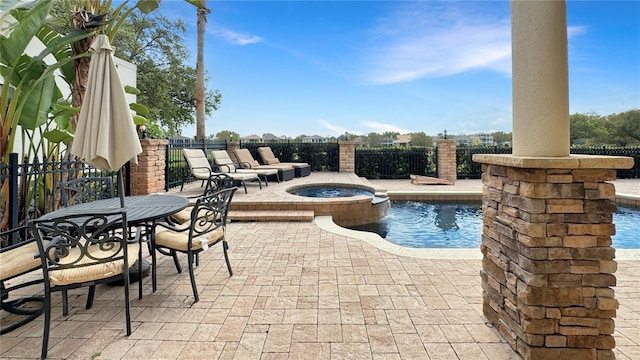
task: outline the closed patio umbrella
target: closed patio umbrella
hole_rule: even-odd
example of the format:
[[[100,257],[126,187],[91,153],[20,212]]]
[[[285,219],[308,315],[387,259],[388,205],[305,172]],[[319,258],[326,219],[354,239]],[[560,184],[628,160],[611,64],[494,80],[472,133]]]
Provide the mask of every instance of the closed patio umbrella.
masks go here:
[[[121,167],[129,161],[137,165],[137,156],[142,150],[129,107],[124,89],[116,68],[113,58],[113,50],[106,35],[98,34],[93,42],[89,50],[93,52],[90,63],[87,86],[80,112],[74,140],[70,152],[86,163],[96,168],[108,171],[118,171],[118,190],[123,208],[124,198]]]

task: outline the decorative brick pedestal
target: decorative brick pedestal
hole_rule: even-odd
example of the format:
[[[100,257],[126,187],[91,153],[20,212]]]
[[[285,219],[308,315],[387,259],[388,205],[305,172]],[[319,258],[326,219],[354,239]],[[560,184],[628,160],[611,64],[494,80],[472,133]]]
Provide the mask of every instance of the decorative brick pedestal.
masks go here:
[[[474,161],[483,163],[483,233],[482,238],[483,268],[481,272],[483,291],[483,313],[509,343],[525,359],[614,359],[614,320],[619,303],[614,297],[616,263],[614,259],[615,251],[611,245],[611,237],[615,232],[611,214],[616,211],[614,186],[606,181],[615,180],[615,169],[632,167],[632,158],[592,156],[573,156],[553,158],[531,158],[508,155],[474,155]]]
[[[339,141],[339,172],[355,172],[355,141]]]
[[[456,140],[446,139],[438,139],[434,141],[437,148],[437,178],[453,181],[457,180],[457,168],[456,145]]]
[[[166,146],[169,140],[149,139],[140,139],[143,151],[138,157],[138,166],[131,165],[131,195],[143,195],[161,192],[165,190],[165,158]]]

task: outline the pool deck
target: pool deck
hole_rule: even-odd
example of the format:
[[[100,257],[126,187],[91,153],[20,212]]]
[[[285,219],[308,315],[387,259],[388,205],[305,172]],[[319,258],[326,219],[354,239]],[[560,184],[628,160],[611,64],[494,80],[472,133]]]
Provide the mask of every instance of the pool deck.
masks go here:
[[[55,295],[49,353],[51,359],[325,359],[520,359],[482,316],[482,292],[479,273],[481,263],[479,250],[452,250],[426,256],[383,249],[353,234],[331,228],[330,218],[311,221],[283,222],[231,222],[227,228],[234,277],[228,276],[219,245],[201,255],[196,275],[201,300],[194,305],[187,273],[177,274],[170,258],[160,257],[157,292],[151,293],[150,278],[143,279],[143,299],[137,299],[137,284],[132,285],[132,335],[125,336],[121,287],[98,286],[93,309],[84,309],[86,289],[70,291],[70,316],[62,317],[59,295]],[[631,256],[627,259],[618,258],[616,297],[620,302],[614,335],[616,359],[640,359],[640,278],[637,274],[640,258]],[[345,183],[363,181],[351,173],[313,173],[310,177],[270,185],[262,190],[252,184],[247,195],[239,190],[233,202],[288,199],[285,189],[290,186],[318,182]],[[0,338],[0,358],[35,359],[40,353],[42,322],[41,318]],[[386,192],[430,192],[479,193],[482,187],[479,180],[459,180],[453,185],[413,185],[407,180],[372,180],[371,185]],[[616,192],[640,197],[640,180],[616,180]],[[192,195],[202,190],[195,182],[181,194]],[[41,293],[41,287],[20,289],[26,296]]]

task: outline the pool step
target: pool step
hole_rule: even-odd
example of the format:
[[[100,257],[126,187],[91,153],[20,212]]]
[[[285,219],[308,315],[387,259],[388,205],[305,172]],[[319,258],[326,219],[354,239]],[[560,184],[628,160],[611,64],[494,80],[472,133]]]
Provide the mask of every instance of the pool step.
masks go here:
[[[288,221],[311,222],[314,218],[314,210],[230,210],[228,214],[229,220],[236,221],[254,221],[258,222],[275,221]]]

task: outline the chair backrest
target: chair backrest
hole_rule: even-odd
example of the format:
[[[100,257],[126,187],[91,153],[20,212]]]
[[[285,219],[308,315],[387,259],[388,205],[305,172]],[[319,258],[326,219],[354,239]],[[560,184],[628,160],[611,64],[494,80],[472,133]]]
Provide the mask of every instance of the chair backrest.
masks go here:
[[[191,247],[191,242],[195,239],[226,225],[229,206],[237,187],[233,187],[220,190],[216,192],[204,195],[197,200],[192,211],[190,228],[189,233],[189,247]]]
[[[61,205],[66,207],[76,204],[85,203],[114,197],[113,177],[84,177],[68,181],[62,181],[59,185],[61,192]]]
[[[69,279],[55,273],[62,270],[85,268],[89,266],[104,264],[104,269],[97,275],[93,270],[85,276],[99,276],[84,281],[90,281],[113,276],[120,274],[128,267],[128,257],[127,248],[128,230],[126,214],[123,210],[108,212],[76,214],[57,218],[36,220],[31,222],[31,227],[37,241],[45,282],[50,281],[57,285],[65,285],[69,283]],[[77,273],[74,279],[78,279]],[[111,263],[110,266],[104,263]]]
[[[278,158],[274,155],[271,148],[269,147],[258,147],[258,151],[263,161],[263,163],[270,165],[275,164],[279,164],[280,162]]]
[[[241,167],[246,168],[250,168],[255,167],[260,165],[253,157],[248,149],[234,149],[233,151]]]
[[[183,155],[189,166],[193,176],[199,179],[207,179],[211,175],[212,171],[211,165],[208,160],[204,151],[200,149],[183,149]]]
[[[211,152],[213,160],[218,167],[220,172],[236,172],[236,165],[234,164],[226,150],[212,150]]]

